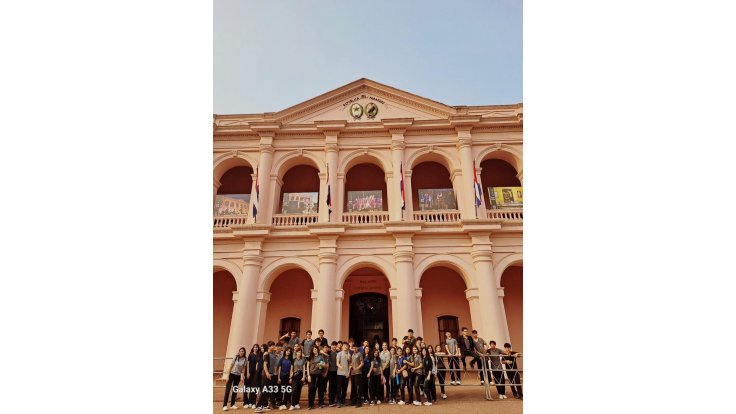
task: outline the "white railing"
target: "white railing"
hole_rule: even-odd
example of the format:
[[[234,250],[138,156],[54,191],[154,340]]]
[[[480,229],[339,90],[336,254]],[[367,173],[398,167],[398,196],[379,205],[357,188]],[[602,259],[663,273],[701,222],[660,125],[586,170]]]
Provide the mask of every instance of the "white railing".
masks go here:
[[[293,215],[281,214],[274,214],[272,222],[273,226],[280,227],[305,226],[312,223],[317,223],[318,219],[318,214],[297,214]]]
[[[492,209],[487,211],[487,217],[492,220],[509,221],[523,221],[523,209]]]
[[[370,212],[361,212],[343,213],[342,222],[350,224],[364,224],[381,223],[389,220],[389,213],[385,211],[374,211]]]
[[[427,211],[413,212],[413,219],[418,221],[433,222],[455,222],[460,220],[460,212],[457,210],[444,210],[440,211]]]
[[[214,220],[213,227],[218,228],[224,228],[233,226],[244,225],[247,223],[248,215],[246,214],[244,215],[215,216],[213,218]]]

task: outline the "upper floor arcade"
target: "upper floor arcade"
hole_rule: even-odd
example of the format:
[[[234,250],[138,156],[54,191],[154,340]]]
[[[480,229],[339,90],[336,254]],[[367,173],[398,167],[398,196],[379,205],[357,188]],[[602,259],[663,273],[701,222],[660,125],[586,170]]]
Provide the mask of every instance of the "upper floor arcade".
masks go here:
[[[293,229],[321,223],[341,224],[348,228],[381,230],[386,223],[406,221],[447,228],[477,220],[520,231],[523,215],[522,105],[449,106],[365,79],[361,79],[280,112],[248,115],[214,115],[213,201],[215,209],[214,225],[216,234],[225,234],[242,227],[267,227],[275,229]]]

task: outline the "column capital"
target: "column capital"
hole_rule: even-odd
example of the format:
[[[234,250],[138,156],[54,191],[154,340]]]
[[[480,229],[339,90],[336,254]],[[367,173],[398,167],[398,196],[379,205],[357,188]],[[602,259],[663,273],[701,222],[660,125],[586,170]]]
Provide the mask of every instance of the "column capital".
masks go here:
[[[259,253],[257,254],[250,252],[248,253],[244,253],[243,258],[245,267],[246,266],[261,266],[264,259],[263,256]]]
[[[312,289],[310,290],[311,294],[311,298],[313,301],[317,301],[318,297],[318,290],[316,289]]]
[[[213,177],[213,184],[215,188],[219,188],[221,186],[221,182],[217,179]]]
[[[415,254],[411,251],[401,250],[393,252],[393,256],[394,258],[396,263],[407,262],[413,263],[414,255]]]
[[[466,298],[469,300],[477,300],[479,297],[479,292],[478,288],[471,288],[465,290]]]
[[[398,288],[389,288],[389,291],[391,300],[397,300],[398,298]]]
[[[257,302],[264,303],[269,303],[271,298],[271,294],[270,292],[262,291],[258,291],[256,295],[256,298]]]
[[[450,180],[453,181],[454,181],[456,177],[462,177],[463,174],[461,169],[455,169],[451,171]]]
[[[336,289],[336,291],[335,296],[337,300],[343,300],[344,298],[345,291],[342,289]]]
[[[499,298],[503,298],[505,295],[504,291],[504,287],[497,287],[497,293]]]
[[[344,180],[346,175],[346,173],[344,172],[338,172],[337,175],[337,179],[340,180]]]
[[[407,169],[403,171],[405,178],[410,179],[412,174],[412,170],[411,169]]]
[[[232,291],[232,301],[235,303],[237,303],[238,299],[238,291],[236,290],[237,291]]]
[[[422,297],[422,288],[416,288],[415,290],[415,294],[417,299],[421,299]]]
[[[337,263],[338,255],[337,253],[329,251],[320,251],[318,254],[319,262],[320,264],[327,263],[332,263],[336,264]]]
[[[283,180],[278,175],[278,174],[273,173],[275,174],[271,174],[270,177],[271,181],[275,181],[279,186],[283,186]]]

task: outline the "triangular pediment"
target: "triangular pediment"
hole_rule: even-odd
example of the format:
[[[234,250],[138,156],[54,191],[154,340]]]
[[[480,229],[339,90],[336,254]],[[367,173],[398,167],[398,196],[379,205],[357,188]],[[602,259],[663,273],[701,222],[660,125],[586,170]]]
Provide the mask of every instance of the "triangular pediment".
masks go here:
[[[342,120],[352,123],[382,121],[382,119],[411,118],[419,120],[445,119],[456,114],[456,108],[363,78],[334,90],[274,114],[274,120],[284,125],[289,124],[310,124],[317,121],[328,121]]]

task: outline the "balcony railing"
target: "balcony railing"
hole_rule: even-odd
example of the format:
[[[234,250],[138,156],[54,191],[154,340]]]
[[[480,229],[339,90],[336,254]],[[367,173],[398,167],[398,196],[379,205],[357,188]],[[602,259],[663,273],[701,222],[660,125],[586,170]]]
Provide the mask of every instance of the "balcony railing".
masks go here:
[[[413,219],[418,221],[433,222],[455,222],[460,220],[460,212],[457,210],[444,210],[440,211],[427,211],[413,212]]]
[[[213,216],[214,221],[213,228],[223,228],[241,225],[245,225],[247,222],[248,216],[249,215],[246,214],[242,215]]]
[[[361,212],[343,213],[342,222],[350,224],[366,224],[381,223],[389,220],[389,213],[385,211],[374,211],[370,212]]]
[[[292,215],[282,214],[274,214],[272,222],[273,226],[278,227],[285,227],[304,226],[308,224],[317,223],[318,219],[318,214],[296,214]]]
[[[498,220],[506,222],[519,222],[523,221],[523,209],[491,209],[487,211],[487,218],[494,220]]]

